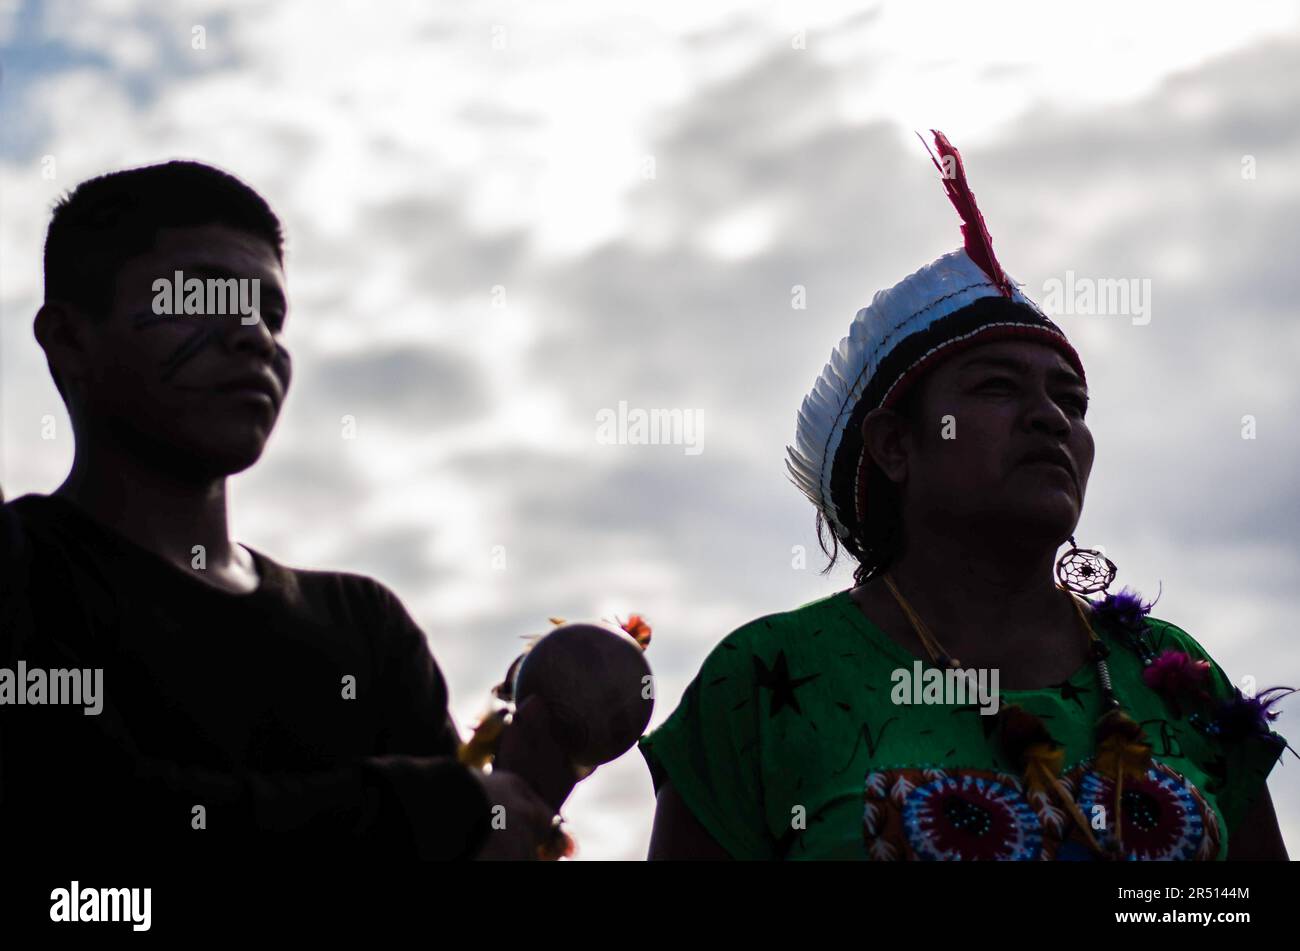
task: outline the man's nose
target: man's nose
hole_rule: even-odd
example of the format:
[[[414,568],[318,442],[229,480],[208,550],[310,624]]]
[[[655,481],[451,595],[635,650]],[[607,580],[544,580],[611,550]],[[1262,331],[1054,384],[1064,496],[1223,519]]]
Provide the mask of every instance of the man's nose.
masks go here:
[[[226,347],[235,353],[251,353],[269,359],[274,355],[276,347],[273,335],[258,311],[254,309],[250,315],[231,315],[226,318],[230,324],[225,333]]]

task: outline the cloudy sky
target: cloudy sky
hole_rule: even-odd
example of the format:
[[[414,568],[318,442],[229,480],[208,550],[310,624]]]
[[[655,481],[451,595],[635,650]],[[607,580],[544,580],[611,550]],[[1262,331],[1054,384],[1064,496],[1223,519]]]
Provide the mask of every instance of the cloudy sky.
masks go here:
[[[259,188],[286,222],[295,386],[264,462],[232,483],[236,537],[292,565],[369,572],[396,590],[425,629],[451,684],[455,715],[468,726],[524,635],[545,629],[547,616],[614,618],[638,610],[652,622],[661,721],[716,640],[746,621],[848,587],[848,572],[820,576],[811,508],[786,479],[782,459],[801,399],[855,313],[874,293],[960,243],[955,216],[913,131],[939,127],[961,148],[1002,261],[1032,297],[1066,276],[1150,281],[1150,320],[1060,314],[1088,369],[1097,457],[1078,541],[1106,547],[1124,583],[1161,598],[1156,614],[1191,631],[1234,678],[1254,674],[1262,685],[1300,681],[1292,624],[1300,611],[1297,476],[1300,460],[1296,241],[1300,207],[1300,9],[1293,3],[884,4],[683,2],[467,3],[174,2],[0,0],[0,480],[8,497],[55,487],[72,459],[66,417],[29,327],[41,294],[40,249],[52,201],[82,179],[116,168],[185,156],[225,167]],[[566,808],[585,858],[640,858],[647,845],[654,801],[644,765],[634,752],[585,781]],[[621,404],[694,413],[699,446],[602,444],[596,416]],[[1270,784],[1292,855],[1300,852],[1300,766],[1289,754]],[[1278,729],[1300,742],[1300,706],[1292,702]],[[56,418],[56,440],[39,438],[46,414]],[[343,439],[342,417],[356,419],[356,439]],[[1243,416],[1255,419],[1256,439],[1242,439]],[[806,288],[806,308],[792,306],[792,287]]]

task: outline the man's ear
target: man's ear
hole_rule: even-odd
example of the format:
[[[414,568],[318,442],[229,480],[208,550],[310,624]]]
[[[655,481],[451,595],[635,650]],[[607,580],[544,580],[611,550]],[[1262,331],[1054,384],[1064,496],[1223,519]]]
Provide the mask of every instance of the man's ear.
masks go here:
[[[90,319],[79,307],[62,301],[47,301],[37,312],[33,325],[34,336],[45,354],[50,369],[65,396],[69,386],[84,379],[87,371],[89,345]]]
[[[907,425],[903,417],[892,409],[878,408],[868,413],[863,420],[861,429],[866,453],[892,482],[901,483],[906,480],[908,463],[907,453],[903,442]]]

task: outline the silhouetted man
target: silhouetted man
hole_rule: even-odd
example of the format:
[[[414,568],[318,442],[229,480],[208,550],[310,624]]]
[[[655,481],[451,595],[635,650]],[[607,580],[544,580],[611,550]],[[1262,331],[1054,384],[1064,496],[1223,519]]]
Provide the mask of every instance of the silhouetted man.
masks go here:
[[[388,588],[359,575],[289,569],[228,537],[226,479],[259,460],[292,378],[283,332],[288,311],[280,223],[263,199],[237,179],[200,163],[174,162],[104,176],[79,185],[54,211],[45,248],[46,292],[34,329],[73,424],[76,456],[67,479],[50,495],[28,495],[0,506],[0,835],[8,850],[27,841],[48,853],[173,854],[181,858],[229,854],[394,854],[433,858],[531,856],[549,826],[551,811],[516,775],[501,769],[489,777],[460,766],[444,680],[420,630]],[[505,806],[506,828],[488,836],[490,806]],[[530,754],[520,725],[511,755],[521,766]]]

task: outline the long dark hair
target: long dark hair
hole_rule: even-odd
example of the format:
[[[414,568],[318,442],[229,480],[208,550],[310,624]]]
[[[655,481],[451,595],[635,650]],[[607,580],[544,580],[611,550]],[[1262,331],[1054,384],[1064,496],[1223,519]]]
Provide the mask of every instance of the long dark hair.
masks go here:
[[[853,575],[855,585],[859,586],[884,572],[902,553],[903,543],[900,488],[869,458],[867,466],[866,510],[853,528],[848,538],[840,539],[819,510],[815,519],[819,545],[829,561],[821,573],[828,574],[838,562],[842,548],[858,562]],[[914,429],[918,423],[922,386],[919,381],[909,389],[893,408]]]

